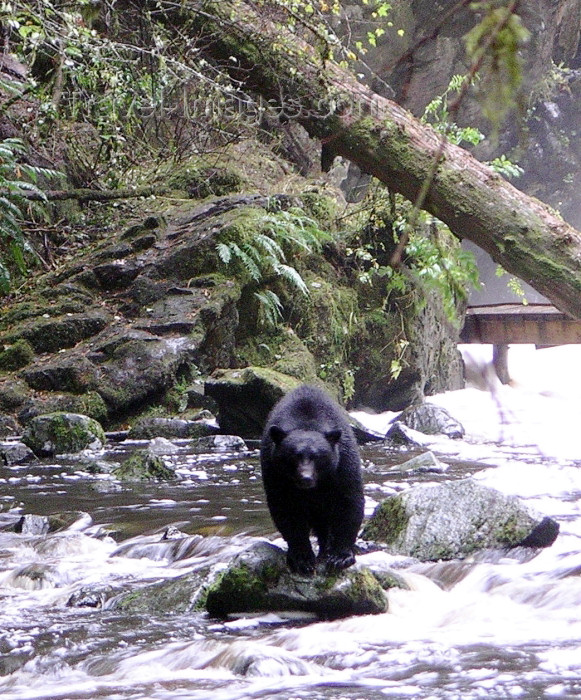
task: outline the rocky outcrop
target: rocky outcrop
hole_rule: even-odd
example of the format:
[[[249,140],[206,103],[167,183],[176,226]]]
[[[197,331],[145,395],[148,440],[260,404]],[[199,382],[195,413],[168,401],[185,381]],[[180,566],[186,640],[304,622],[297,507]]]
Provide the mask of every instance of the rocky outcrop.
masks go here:
[[[546,547],[551,545],[557,537],[559,526],[556,521],[533,512],[514,496],[507,496],[494,489],[484,486],[470,478],[442,484],[417,486],[387,499],[379,505],[362,532],[363,539],[384,542],[391,553],[414,557],[424,561],[434,561],[465,557],[479,550],[512,548],[517,546],[530,547]]]
[[[261,384],[261,373],[271,373],[288,389],[300,382],[325,381],[336,394],[377,409],[402,408],[428,391],[457,387],[462,382],[456,332],[436,320],[436,300],[425,303],[417,313],[406,310],[408,328],[421,327],[421,332],[410,330],[400,378],[390,371],[396,340],[402,336],[401,317],[404,312],[391,292],[389,308],[385,308],[386,282],[381,280],[372,292],[355,280],[340,250],[329,241],[322,251],[291,248],[289,230],[306,226],[329,225],[330,205],[325,197],[309,191],[301,196],[234,195],[191,205],[165,218],[151,216],[97,245],[56,271],[39,277],[28,295],[8,305],[0,324],[0,410],[25,424],[37,415],[59,411],[85,414],[112,428],[156,404],[189,420],[188,411],[204,405],[197,390],[189,391],[194,380],[206,378],[207,399],[224,397],[226,377],[231,391],[237,375],[253,375],[234,402],[221,400],[220,430],[257,436],[269,408],[282,393],[267,396],[271,385]],[[283,275],[275,264],[257,273],[260,257],[269,254],[254,247],[256,239],[268,241],[265,250],[287,250],[297,273]],[[321,242],[330,237],[319,229]]]

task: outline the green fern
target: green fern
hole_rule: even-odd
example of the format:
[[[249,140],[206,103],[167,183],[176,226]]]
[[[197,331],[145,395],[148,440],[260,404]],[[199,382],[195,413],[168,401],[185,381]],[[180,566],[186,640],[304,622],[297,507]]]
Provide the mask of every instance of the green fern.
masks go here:
[[[37,256],[22,230],[22,222],[25,217],[22,211],[34,207],[26,197],[26,193],[33,193],[43,202],[47,202],[43,192],[36,184],[40,175],[47,176],[59,175],[55,171],[36,167],[18,161],[25,152],[25,147],[21,139],[9,138],[0,142],[0,293],[6,294],[10,291],[13,271],[23,275],[27,273],[27,261],[36,260]]]
[[[216,247],[218,256],[222,263],[233,270],[244,281],[249,281],[259,285],[272,277],[279,278],[288,284],[290,288],[308,297],[309,290],[299,271],[287,262],[287,256],[295,256],[320,250],[324,242],[330,239],[330,235],[322,231],[313,219],[296,210],[290,210],[264,214],[259,223],[259,231],[242,243],[231,241],[218,243]],[[259,321],[263,326],[275,327],[282,319],[283,307],[279,297],[270,288],[255,292],[255,296],[260,303]]]
[[[283,306],[278,295],[271,290],[265,290],[261,292],[255,292],[254,296],[260,301],[259,310],[259,324],[271,328],[276,328],[282,319]]]

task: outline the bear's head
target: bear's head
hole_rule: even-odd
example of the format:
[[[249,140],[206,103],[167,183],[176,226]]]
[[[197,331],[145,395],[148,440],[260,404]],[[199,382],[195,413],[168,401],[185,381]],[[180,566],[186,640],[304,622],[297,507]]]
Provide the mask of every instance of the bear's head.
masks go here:
[[[311,430],[293,430],[288,432],[273,424],[269,429],[269,433],[274,445],[274,456],[284,471],[285,476],[291,480],[298,488],[305,489],[315,488],[319,482],[329,476],[336,470],[339,460],[339,451],[338,444],[341,437],[341,429],[336,429],[323,432]]]

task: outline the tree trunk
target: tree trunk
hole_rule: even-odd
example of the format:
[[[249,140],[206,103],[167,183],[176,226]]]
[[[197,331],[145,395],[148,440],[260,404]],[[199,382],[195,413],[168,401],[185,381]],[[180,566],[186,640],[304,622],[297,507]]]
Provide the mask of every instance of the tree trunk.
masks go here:
[[[330,47],[317,33],[298,23],[295,32],[288,29],[288,18],[277,5],[238,1],[230,2],[181,3],[181,9],[174,3],[161,3],[171,24],[200,35],[199,48],[205,57],[221,61],[233,79],[239,81],[242,90],[256,92],[277,107],[283,118],[296,119],[316,138],[411,201],[415,201],[424,183],[430,182],[422,207],[447,224],[459,238],[468,238],[485,250],[505,269],[526,281],[552,301],[559,310],[581,319],[581,234],[562,220],[559,214],[537,200],[524,194],[461,148],[446,142],[441,150],[439,135],[397,104],[374,93],[336,63],[327,59]],[[435,160],[442,153],[436,174],[430,179]]]

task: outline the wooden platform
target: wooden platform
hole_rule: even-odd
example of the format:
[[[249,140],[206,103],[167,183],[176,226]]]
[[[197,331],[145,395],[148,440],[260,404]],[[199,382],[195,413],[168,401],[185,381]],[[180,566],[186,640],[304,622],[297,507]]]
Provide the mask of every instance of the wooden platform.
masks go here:
[[[494,306],[479,306],[469,307],[466,315],[465,324],[460,335],[461,342],[465,343],[516,344],[554,345],[569,344],[581,344],[581,321],[572,319],[548,304],[501,304]]]

